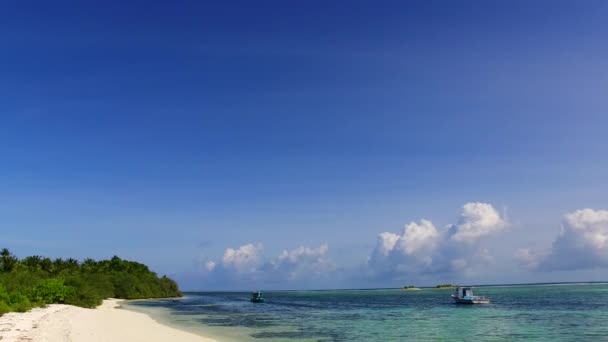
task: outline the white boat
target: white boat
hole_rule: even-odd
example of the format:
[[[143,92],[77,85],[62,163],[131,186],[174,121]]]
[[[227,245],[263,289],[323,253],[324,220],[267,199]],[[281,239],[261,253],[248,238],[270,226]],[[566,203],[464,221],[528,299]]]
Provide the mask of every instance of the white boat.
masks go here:
[[[486,304],[490,303],[490,299],[486,297],[480,296],[474,296],[472,287],[457,287],[454,294],[451,295],[452,299],[458,304]]]

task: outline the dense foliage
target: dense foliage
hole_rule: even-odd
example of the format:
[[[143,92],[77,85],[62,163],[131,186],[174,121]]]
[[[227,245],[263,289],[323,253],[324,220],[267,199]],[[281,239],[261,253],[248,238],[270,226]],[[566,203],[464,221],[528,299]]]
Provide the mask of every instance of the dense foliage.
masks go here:
[[[406,290],[411,289],[419,289],[415,286],[411,285],[405,285],[407,286],[403,286],[402,289]]]
[[[12,311],[24,312],[34,307],[55,303],[62,303],[91,308],[101,304],[102,300],[108,298],[132,299],[174,297],[182,296],[176,283],[165,276],[159,278],[155,273],[150,271],[147,266],[140,263],[120,259],[116,256],[109,260],[96,261],[88,258],[82,262],[72,259],[57,259],[53,260],[39,256],[30,256],[20,260],[7,249],[1,249],[0,254],[0,315]]]

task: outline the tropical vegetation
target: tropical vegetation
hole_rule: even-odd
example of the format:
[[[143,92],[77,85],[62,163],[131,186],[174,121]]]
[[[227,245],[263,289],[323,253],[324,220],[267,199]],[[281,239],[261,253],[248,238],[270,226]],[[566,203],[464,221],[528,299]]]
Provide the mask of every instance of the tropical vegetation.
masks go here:
[[[86,259],[81,262],[75,259],[52,259],[35,255],[20,259],[5,248],[0,251],[0,315],[12,311],[23,312],[35,307],[56,303],[69,304],[89,308],[97,307],[106,298],[136,299],[151,298],[178,297],[182,295],[176,282],[165,276],[159,277],[145,265],[137,262],[124,260],[116,256],[108,260],[96,261],[92,259]]]
[[[419,289],[415,286],[411,285],[405,285],[407,286],[403,286],[402,289],[405,290],[415,290]]]

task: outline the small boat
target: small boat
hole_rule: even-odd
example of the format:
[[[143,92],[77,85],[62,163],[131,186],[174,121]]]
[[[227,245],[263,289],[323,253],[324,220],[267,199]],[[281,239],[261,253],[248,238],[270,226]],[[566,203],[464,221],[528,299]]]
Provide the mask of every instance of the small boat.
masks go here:
[[[261,291],[256,291],[258,292],[254,292],[251,294],[251,298],[250,301],[254,303],[263,303],[264,301],[264,299]]]
[[[486,304],[490,303],[490,299],[486,297],[480,296],[474,296],[472,287],[457,287],[454,294],[451,295],[452,299],[458,304]]]

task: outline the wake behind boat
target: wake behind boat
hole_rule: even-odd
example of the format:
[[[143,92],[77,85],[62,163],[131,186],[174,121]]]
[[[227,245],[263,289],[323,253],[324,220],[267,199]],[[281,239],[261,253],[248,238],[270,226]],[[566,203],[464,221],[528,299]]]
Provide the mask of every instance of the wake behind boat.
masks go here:
[[[490,299],[486,297],[482,296],[474,296],[472,287],[459,287],[455,289],[455,293],[451,295],[452,299],[458,304],[486,304],[490,303]]]

